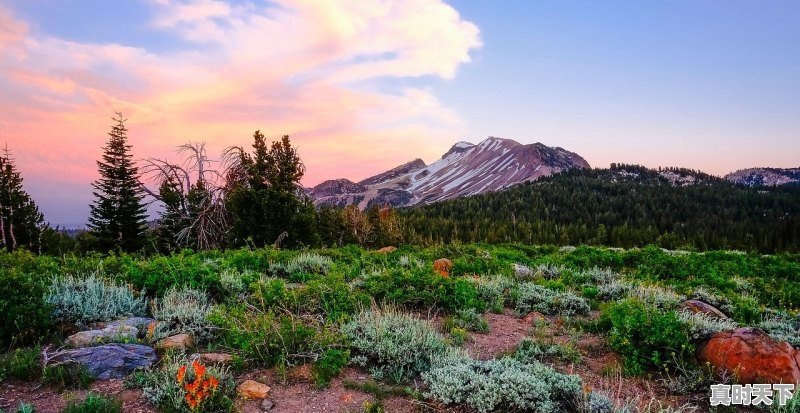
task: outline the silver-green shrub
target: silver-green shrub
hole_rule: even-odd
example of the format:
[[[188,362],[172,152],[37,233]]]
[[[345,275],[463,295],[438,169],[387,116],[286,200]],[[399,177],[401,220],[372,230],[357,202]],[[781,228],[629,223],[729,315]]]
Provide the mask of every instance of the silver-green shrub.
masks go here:
[[[247,292],[247,285],[245,284],[244,277],[251,274],[250,270],[245,270],[245,272],[241,272],[233,269],[225,269],[220,274],[220,284],[225,291],[234,296],[238,296]]]
[[[597,299],[604,301],[612,301],[619,300],[628,295],[632,288],[631,284],[621,280],[614,280],[605,284],[601,284],[597,285],[598,291]]]
[[[516,309],[518,313],[523,314],[533,311],[539,312],[546,315],[562,315],[567,316],[588,314],[590,307],[588,303],[585,299],[570,292],[560,292],[529,282],[519,284],[516,293]]]
[[[153,334],[154,340],[181,333],[191,334],[195,339],[201,341],[210,339],[213,326],[208,317],[212,309],[212,303],[204,291],[188,288],[177,288],[173,287],[160,299],[154,300],[152,312],[155,319],[159,321]]]
[[[350,342],[356,356],[352,359],[368,369],[378,379],[384,378],[399,382],[405,381],[431,368],[432,362],[435,358],[444,356],[453,351],[429,321],[419,319],[392,308],[375,308],[361,312],[341,327],[341,331]]]
[[[615,407],[613,403],[608,396],[602,393],[595,391],[591,391],[588,395],[586,400],[588,413],[615,413]]]
[[[638,285],[629,292],[630,297],[639,299],[644,302],[658,308],[667,310],[675,308],[678,304],[687,298],[672,291],[659,286],[651,285]]]
[[[693,313],[689,311],[682,311],[677,313],[679,318],[688,328],[689,338],[694,341],[700,340],[721,331],[731,330],[737,328],[738,324],[734,321],[730,319],[722,319],[710,316],[703,313]]]
[[[759,322],[758,327],[762,329],[775,339],[781,341],[785,341],[795,347],[800,347],[800,333],[796,319],[786,314],[778,313],[763,316],[761,321]]]
[[[515,288],[516,284],[512,279],[499,275],[488,277],[483,277],[472,279],[476,286],[478,293],[480,299],[488,303],[489,309],[499,314],[509,302],[510,298],[510,291]]]
[[[315,253],[307,252],[303,252],[289,261],[289,262],[282,267],[290,274],[304,272],[324,275],[328,273],[333,265],[333,260],[329,257]]]
[[[423,374],[423,379],[429,388],[425,396],[446,405],[465,404],[481,413],[496,411],[527,411],[543,413],[552,413],[566,411],[575,406],[582,391],[581,379],[577,376],[559,373],[551,368],[539,363],[526,364],[512,358],[494,359],[483,361],[462,358],[446,364],[438,366]]]
[[[145,316],[147,307],[147,300],[144,294],[137,295],[131,288],[121,283],[103,277],[96,273],[79,276],[71,275],[53,278],[45,298],[46,302],[52,305],[55,320],[74,323],[80,326],[85,326],[93,322],[109,321],[127,316]]]
[[[690,297],[692,299],[698,300],[709,304],[720,310],[724,313],[730,315],[734,311],[734,307],[730,300],[722,296],[717,293],[707,289],[704,287],[699,287],[694,291]]]

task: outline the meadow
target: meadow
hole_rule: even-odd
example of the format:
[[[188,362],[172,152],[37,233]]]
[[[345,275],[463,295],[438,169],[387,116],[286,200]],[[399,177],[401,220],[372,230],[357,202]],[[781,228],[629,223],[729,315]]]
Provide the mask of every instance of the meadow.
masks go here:
[[[651,246],[639,249],[472,244],[453,244],[430,247],[404,246],[379,250],[350,247],[311,250],[243,249],[142,256],[123,254],[52,257],[20,251],[0,254],[0,341],[7,351],[0,362],[3,386],[12,385],[18,392],[3,398],[7,411],[126,411],[136,406],[149,411],[184,412],[275,411],[305,411],[303,405],[334,400],[320,411],[362,412],[431,411],[499,412],[651,412],[708,411],[708,385],[737,377],[720,377],[719,370],[696,357],[710,335],[740,327],[757,327],[778,341],[800,346],[797,311],[800,306],[800,254],[765,255],[732,251],[673,251]],[[97,377],[97,370],[76,360],[55,361],[72,347],[127,346],[156,349],[157,359],[146,368],[136,368],[111,380],[113,391]],[[686,300],[702,301],[725,314],[718,318],[685,309]],[[92,335],[92,342],[75,345],[78,336],[114,325],[114,334]],[[244,383],[270,386],[266,394],[249,394]],[[771,411],[800,411],[799,406],[775,407]]]

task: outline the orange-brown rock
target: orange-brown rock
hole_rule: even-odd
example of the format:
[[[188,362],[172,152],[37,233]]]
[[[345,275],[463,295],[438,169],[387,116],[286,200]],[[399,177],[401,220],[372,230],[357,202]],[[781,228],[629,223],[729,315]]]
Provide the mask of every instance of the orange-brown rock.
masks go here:
[[[253,380],[246,380],[237,387],[237,391],[240,396],[246,399],[264,399],[268,397],[268,394],[271,389],[270,387],[264,384],[257,382]]]
[[[393,252],[397,250],[397,248],[393,246],[389,246],[378,249],[376,252],[379,253],[389,253]]]
[[[699,349],[698,358],[699,363],[709,363],[718,376],[735,377],[735,381],[742,384],[765,383],[790,383],[795,384],[800,382],[800,353],[789,344],[773,339],[761,330],[749,327],[716,333]]]
[[[441,258],[434,261],[433,267],[435,271],[439,274],[444,277],[449,277],[450,272],[453,266],[453,262],[446,258]]]
[[[680,306],[681,309],[689,311],[693,313],[702,313],[714,318],[724,319],[728,319],[729,317],[715,307],[711,305],[701,301],[697,300],[688,300],[681,303]]]

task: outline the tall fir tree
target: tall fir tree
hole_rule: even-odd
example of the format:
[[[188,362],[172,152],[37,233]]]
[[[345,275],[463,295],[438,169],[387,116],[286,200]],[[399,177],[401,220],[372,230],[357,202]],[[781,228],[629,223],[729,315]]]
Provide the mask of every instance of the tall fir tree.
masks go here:
[[[20,247],[24,246],[32,250],[36,249],[40,242],[39,237],[43,228],[43,217],[34,201],[24,190],[22,184],[22,178],[16,167],[10,151],[6,145],[0,156],[0,248],[4,248],[10,252]]]
[[[110,130],[108,143],[104,148],[103,160],[97,162],[100,178],[93,183],[95,200],[91,207],[89,226],[98,238],[98,248],[104,250],[118,249],[124,251],[133,251],[141,249],[145,245],[146,213],[146,206],[143,202],[144,193],[140,185],[138,170],[132,159],[131,146],[127,142],[127,131],[122,114],[117,112],[116,117],[112,118],[115,123]]]

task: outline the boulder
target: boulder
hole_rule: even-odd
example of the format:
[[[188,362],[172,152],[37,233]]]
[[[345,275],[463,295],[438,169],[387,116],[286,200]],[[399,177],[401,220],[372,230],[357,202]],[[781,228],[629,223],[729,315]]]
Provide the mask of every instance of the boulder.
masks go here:
[[[168,350],[176,350],[185,351],[190,348],[194,347],[194,341],[191,335],[183,333],[171,336],[170,336],[161,340],[157,343],[157,347],[161,349]]]
[[[82,364],[95,379],[104,380],[123,378],[138,369],[148,369],[156,359],[156,354],[154,350],[147,346],[135,344],[113,344],[60,351],[45,358],[48,365],[70,364],[75,363]]]
[[[440,275],[444,277],[449,277],[450,272],[453,266],[453,262],[446,258],[441,258],[434,261],[433,266],[434,270]]]
[[[378,249],[376,252],[379,253],[389,253],[393,252],[397,250],[397,248],[393,246],[389,246]]]
[[[257,382],[253,380],[246,380],[237,387],[237,393],[241,396],[247,399],[266,399],[271,388],[264,384]]]
[[[724,319],[730,318],[721,311],[715,307],[707,303],[697,300],[691,299],[685,301],[680,304],[680,309],[691,312],[696,314],[699,313],[705,314],[713,318]]]
[[[698,351],[698,360],[701,364],[709,363],[717,376],[733,376],[736,382],[742,384],[765,383],[800,383],[800,353],[788,343],[775,340],[760,329],[747,327],[715,333]]]
[[[118,323],[117,325],[110,325],[102,329],[82,331],[74,334],[68,337],[65,342],[69,347],[80,348],[107,343],[118,342],[135,342],[140,331],[135,327]]]
[[[272,409],[274,407],[274,403],[270,400],[266,399],[264,399],[261,404],[261,406],[260,406],[263,411],[268,411]]]
[[[215,364],[224,365],[229,364],[233,362],[233,357],[231,354],[223,353],[201,353],[193,356],[204,364]]]

